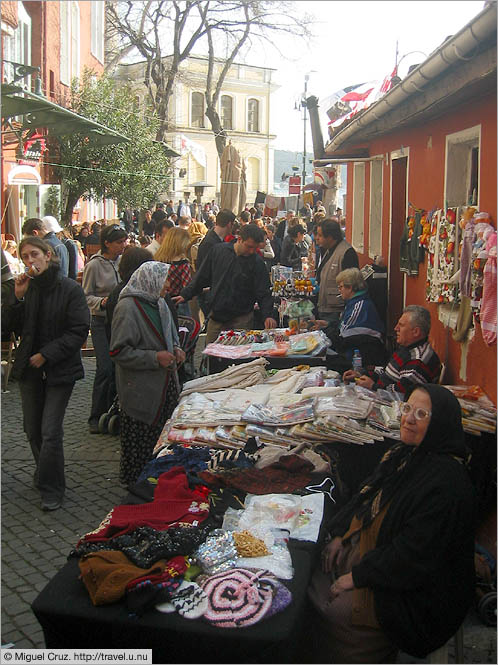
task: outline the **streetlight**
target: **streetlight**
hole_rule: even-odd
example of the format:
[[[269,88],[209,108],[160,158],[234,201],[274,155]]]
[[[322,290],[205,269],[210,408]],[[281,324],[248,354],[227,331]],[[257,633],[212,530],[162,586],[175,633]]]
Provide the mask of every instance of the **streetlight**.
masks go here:
[[[306,175],[306,137],[307,115],[307,106],[306,102],[307,94],[307,86],[309,79],[309,75],[312,73],[316,73],[316,70],[311,70],[305,73],[304,82],[304,92],[303,96],[301,100],[301,107],[304,108],[303,121],[303,148],[302,171],[302,184],[301,191],[304,192],[305,181]],[[299,204],[299,196],[296,210],[297,211]]]

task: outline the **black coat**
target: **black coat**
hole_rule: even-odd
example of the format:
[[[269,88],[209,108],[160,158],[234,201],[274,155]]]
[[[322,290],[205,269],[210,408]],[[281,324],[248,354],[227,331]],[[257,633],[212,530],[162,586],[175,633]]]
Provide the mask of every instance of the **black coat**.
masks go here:
[[[280,264],[284,266],[292,267],[293,270],[301,270],[302,268],[301,252],[299,247],[288,234],[283,240],[280,255]]]
[[[24,300],[8,308],[7,314],[9,329],[21,331],[21,341],[17,350],[12,372],[14,378],[22,380],[25,370],[29,365],[29,358],[34,354],[39,352],[45,357],[46,363],[42,366],[49,385],[69,384],[84,377],[84,373],[81,358],[81,348],[87,337],[90,325],[90,314],[83,289],[76,281],[60,276],[57,267],[50,266],[45,272],[31,281]]]
[[[352,515],[358,513],[361,496],[368,496],[367,486],[380,487],[386,496],[387,509],[379,530],[375,548],[367,552],[352,570],[353,581],[356,588],[368,587],[373,590],[376,616],[383,631],[397,647],[413,656],[422,657],[444,645],[461,625],[473,601],[475,592],[474,549],[475,512],[475,494],[467,468],[462,462],[467,454],[461,422],[461,412],[456,398],[442,386],[427,384],[422,388],[429,393],[432,404],[432,417],[426,436],[413,453],[403,471],[391,476],[380,474],[382,462],[366,481],[362,494],[358,494],[333,520],[330,532],[332,536],[343,535],[348,529]],[[404,444],[398,444],[398,451],[405,454],[408,449],[403,450]]]

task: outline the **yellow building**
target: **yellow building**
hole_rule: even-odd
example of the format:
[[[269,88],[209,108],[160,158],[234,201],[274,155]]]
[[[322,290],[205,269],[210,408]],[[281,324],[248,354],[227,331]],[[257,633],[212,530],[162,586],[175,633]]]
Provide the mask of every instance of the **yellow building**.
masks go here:
[[[205,115],[205,100],[204,95],[208,64],[207,58],[202,56],[192,56],[181,63],[174,92],[169,107],[171,132],[166,136],[166,142],[182,156],[172,160],[174,166],[171,188],[165,195],[176,202],[183,198],[186,191],[191,193],[190,200],[194,199],[193,188],[187,185],[204,180],[213,186],[204,190],[203,202],[219,198],[220,184],[219,159],[210,122]],[[273,69],[243,64],[233,64],[226,77],[218,103],[218,111],[224,130],[246,163],[247,183],[247,202],[253,205],[257,190],[268,192],[272,191],[274,166],[272,140],[276,137],[269,132],[271,95],[278,87],[272,80]],[[148,94],[144,84],[145,62],[119,65],[115,74],[116,78],[135,82],[137,91],[137,103],[144,104]],[[214,81],[223,65],[221,61],[216,63]]]

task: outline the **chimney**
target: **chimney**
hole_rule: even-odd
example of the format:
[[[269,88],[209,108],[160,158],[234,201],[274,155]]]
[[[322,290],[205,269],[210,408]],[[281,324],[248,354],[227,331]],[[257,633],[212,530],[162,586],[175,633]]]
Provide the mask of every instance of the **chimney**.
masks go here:
[[[314,159],[320,159],[325,157],[324,150],[324,144],[322,132],[319,119],[318,108],[318,98],[315,96],[311,96],[306,99],[306,105],[309,111],[309,112],[313,145]]]

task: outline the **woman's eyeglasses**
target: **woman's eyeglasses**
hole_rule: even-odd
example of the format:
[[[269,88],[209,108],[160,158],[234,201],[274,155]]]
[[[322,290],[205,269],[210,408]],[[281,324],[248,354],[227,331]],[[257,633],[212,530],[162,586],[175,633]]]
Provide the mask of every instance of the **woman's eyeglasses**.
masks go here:
[[[431,412],[421,407],[412,407],[412,405],[407,402],[400,403],[400,410],[402,414],[406,416],[413,412],[413,414],[416,420],[423,420],[428,418],[431,416]]]

